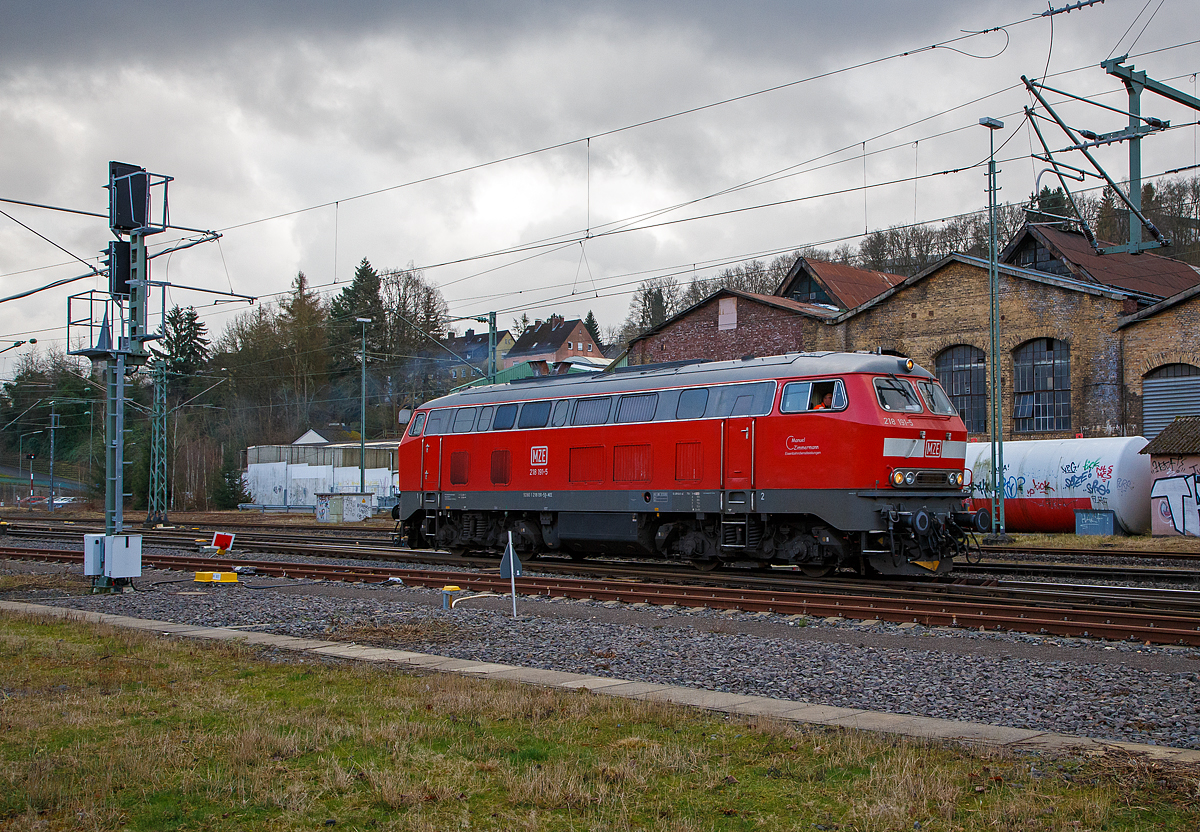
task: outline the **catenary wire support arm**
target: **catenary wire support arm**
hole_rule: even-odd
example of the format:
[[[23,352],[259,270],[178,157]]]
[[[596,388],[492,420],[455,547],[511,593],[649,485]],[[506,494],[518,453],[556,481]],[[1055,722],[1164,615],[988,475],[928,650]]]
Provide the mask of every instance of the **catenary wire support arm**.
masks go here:
[[[1029,91],[1045,109],[1050,116],[1080,151],[1129,209],[1155,238],[1160,246],[1170,246],[1170,240],[1151,222],[1144,216],[1139,208],[1108,174],[1086,147],[1078,146],[1083,144],[1080,136],[1060,118],[1039,91],[1040,85],[1023,75],[1022,80]],[[1035,130],[1038,134],[1048,155],[1052,154],[1035,125]],[[1033,118],[1029,120],[1036,125]],[[1099,250],[1102,254],[1104,250]]]
[[[1099,250],[1099,245],[1093,232],[1076,203],[1074,196],[1066,182],[1066,177],[1059,168],[1060,164],[1054,159],[1043,134],[1038,126],[1036,117],[1031,108],[1026,107],[1025,111],[1028,121],[1034,129],[1035,133],[1045,152],[1045,157],[1036,157],[1050,164],[1071,206],[1077,221],[1081,227],[1086,238],[1094,250]],[[1069,168],[1079,173],[1085,173],[1074,168]]]

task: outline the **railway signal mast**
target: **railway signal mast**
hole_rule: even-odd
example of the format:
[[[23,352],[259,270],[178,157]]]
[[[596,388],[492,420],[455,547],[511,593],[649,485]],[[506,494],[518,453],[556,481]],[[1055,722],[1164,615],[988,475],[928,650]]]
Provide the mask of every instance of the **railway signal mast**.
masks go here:
[[[122,581],[141,574],[141,535],[122,535],[124,490],[125,376],[146,364],[151,355],[145,344],[162,336],[149,330],[147,319],[150,286],[168,286],[150,281],[151,258],[220,238],[218,233],[169,224],[168,187],[172,177],[150,172],[139,166],[115,161],[108,164],[109,226],[116,239],[102,252],[109,279],[108,291],[93,290],[68,297],[68,344],[79,345],[68,353],[104,363],[106,395],[105,443],[106,453],[105,498],[105,534],[85,536],[85,574],[93,576],[93,592],[111,591]],[[190,232],[198,236],[180,241],[152,255],[147,252],[147,238],[170,229]],[[152,465],[152,470],[163,469],[151,492],[165,494],[165,465]],[[151,201],[161,196],[157,213]]]

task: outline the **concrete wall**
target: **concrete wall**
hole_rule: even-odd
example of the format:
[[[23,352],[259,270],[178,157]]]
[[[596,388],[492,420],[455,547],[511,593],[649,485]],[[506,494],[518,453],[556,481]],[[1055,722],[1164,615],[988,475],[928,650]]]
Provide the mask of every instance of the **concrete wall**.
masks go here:
[[[246,476],[248,488],[256,505],[316,505],[316,492],[355,492],[359,490],[360,470],[356,467],[318,466],[279,462],[275,463],[250,463]],[[392,496],[393,473],[388,468],[367,468],[366,473],[366,490],[375,494],[377,498]]]

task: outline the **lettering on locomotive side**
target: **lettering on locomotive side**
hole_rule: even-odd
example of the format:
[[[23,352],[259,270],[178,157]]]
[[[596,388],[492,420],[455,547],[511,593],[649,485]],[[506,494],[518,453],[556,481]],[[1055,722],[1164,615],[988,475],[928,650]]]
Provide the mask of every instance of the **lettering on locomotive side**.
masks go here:
[[[536,446],[531,448],[531,457],[530,466],[544,466],[548,465],[548,446]]]
[[[523,498],[553,498],[554,494],[553,492],[523,492]]]
[[[942,457],[942,440],[926,440],[925,445],[925,457]]]
[[[785,456],[806,455],[819,455],[821,452],[819,445],[811,444],[806,444],[806,438],[789,435],[785,440]]]

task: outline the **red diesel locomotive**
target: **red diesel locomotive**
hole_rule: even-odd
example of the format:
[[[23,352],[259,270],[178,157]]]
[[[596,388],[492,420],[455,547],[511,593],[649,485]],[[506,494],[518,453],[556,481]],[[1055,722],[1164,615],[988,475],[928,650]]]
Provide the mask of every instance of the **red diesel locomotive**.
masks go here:
[[[864,574],[925,575],[947,571],[972,532],[988,527],[986,512],[971,514],[962,507],[966,428],[935,378],[906,359],[872,354],[806,353],[729,361],[629,367],[593,375],[552,376],[458,391],[417,408],[398,448],[400,499],[393,512],[403,541],[416,548],[436,546],[454,551],[502,550],[511,531],[517,551],[619,554],[683,559],[707,569],[726,561],[797,565],[812,576],[847,567]]]

